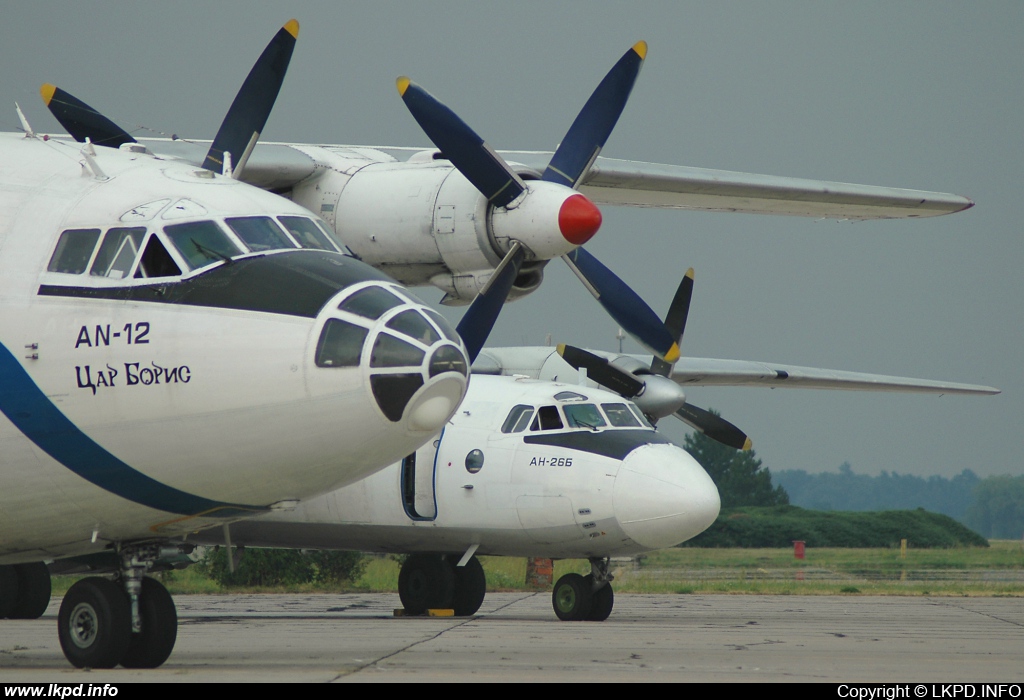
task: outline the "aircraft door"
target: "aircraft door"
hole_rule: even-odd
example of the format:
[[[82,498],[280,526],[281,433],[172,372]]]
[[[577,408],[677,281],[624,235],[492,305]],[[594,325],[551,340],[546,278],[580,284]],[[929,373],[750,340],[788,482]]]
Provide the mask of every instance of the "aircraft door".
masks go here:
[[[441,436],[428,443],[415,452],[403,459],[401,471],[401,494],[404,510],[411,519],[421,521],[431,521],[437,518],[437,506],[435,473],[437,452],[443,436],[443,431]]]

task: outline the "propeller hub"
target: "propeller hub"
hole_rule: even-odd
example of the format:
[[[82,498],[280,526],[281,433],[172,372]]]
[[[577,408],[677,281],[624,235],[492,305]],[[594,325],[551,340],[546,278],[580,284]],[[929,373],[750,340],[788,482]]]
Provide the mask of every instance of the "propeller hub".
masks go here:
[[[577,246],[582,245],[591,239],[599,229],[602,222],[602,216],[600,211],[588,198],[581,194],[574,194],[566,199],[561,205],[558,216],[559,229],[563,237],[570,243]]]

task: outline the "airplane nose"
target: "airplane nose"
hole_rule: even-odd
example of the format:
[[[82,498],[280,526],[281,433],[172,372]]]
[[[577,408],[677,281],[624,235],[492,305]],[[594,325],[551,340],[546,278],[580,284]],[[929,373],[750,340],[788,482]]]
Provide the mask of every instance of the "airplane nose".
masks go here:
[[[662,444],[649,444],[636,449],[627,455],[620,468],[615,482],[613,501],[617,520],[628,537],[641,546],[651,549],[670,547],[696,536],[710,526],[718,515],[720,508],[720,499],[716,486],[701,466],[684,450],[674,445]]]

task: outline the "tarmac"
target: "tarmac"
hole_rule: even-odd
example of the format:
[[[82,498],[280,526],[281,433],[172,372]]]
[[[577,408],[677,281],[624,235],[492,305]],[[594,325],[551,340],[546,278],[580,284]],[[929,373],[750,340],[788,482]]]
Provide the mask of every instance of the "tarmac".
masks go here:
[[[179,626],[175,651],[161,668],[153,670],[80,670],[72,668],[61,653],[55,628],[60,599],[54,598],[42,619],[29,621],[0,620],[0,683],[259,682],[670,682],[1013,683],[1024,682],[1024,600],[1016,598],[882,597],[867,596],[617,595],[612,615],[606,622],[563,623],[553,615],[549,593],[489,593],[478,615],[468,618],[394,617],[394,608],[400,605],[396,594],[177,595]]]

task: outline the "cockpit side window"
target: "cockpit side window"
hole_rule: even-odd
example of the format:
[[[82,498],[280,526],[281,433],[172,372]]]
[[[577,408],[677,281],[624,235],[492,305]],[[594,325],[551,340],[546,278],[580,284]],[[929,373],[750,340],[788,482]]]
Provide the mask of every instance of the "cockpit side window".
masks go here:
[[[501,429],[502,433],[518,433],[524,431],[529,424],[530,419],[533,415],[533,407],[526,405],[517,405],[512,408]]]
[[[163,229],[179,252],[193,270],[198,269],[225,260],[242,253],[214,221],[196,221],[187,223],[168,225]]]
[[[582,404],[568,404],[563,406],[569,428],[583,428],[594,429],[606,426],[606,422],[598,410],[596,405],[588,403]]]
[[[328,236],[313,220],[304,217],[294,216],[280,216],[279,220],[302,248],[324,250],[335,252],[339,250],[346,251],[343,247],[334,245],[333,241]]]
[[[649,421],[640,409],[634,404],[630,403],[629,407],[634,414],[640,421],[643,426],[654,429],[654,427]]]
[[[51,272],[74,274],[81,274],[87,267],[100,234],[100,229],[73,229],[65,230],[61,235],[54,253],[46,269]]]
[[[134,277],[139,278],[181,276],[182,273],[178,265],[156,235],[152,234],[149,238]]]
[[[613,427],[631,427],[640,428],[641,424],[625,404],[615,403],[600,404],[608,418],[610,423]]]
[[[146,227],[119,227],[109,229],[105,235],[90,270],[90,275],[115,279],[122,279],[128,276],[141,248],[146,232]]]
[[[552,430],[564,428],[561,417],[556,406],[544,406],[539,409],[531,427],[531,431],[544,430]]]
[[[235,217],[226,219],[226,223],[249,248],[253,252],[260,252],[270,250],[292,249],[296,247],[285,235],[271,217],[254,216],[252,217]]]

